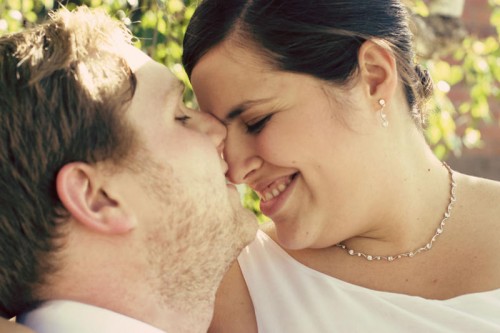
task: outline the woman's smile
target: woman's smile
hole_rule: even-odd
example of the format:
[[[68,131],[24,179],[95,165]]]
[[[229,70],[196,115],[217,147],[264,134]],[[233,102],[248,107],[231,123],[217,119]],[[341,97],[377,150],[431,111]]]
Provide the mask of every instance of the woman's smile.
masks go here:
[[[269,185],[266,186],[261,189],[255,188],[256,192],[261,199],[260,204],[261,211],[266,215],[271,217],[279,211],[285,205],[293,191],[294,186],[296,182],[297,177],[299,173],[295,173],[286,177],[282,177],[274,181]]]

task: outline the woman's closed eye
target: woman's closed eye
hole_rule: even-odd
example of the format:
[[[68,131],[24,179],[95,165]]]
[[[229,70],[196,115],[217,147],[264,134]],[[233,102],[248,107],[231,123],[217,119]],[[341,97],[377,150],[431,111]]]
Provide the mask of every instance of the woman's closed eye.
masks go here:
[[[260,119],[254,123],[246,124],[247,129],[247,133],[252,134],[257,134],[261,132],[269,120],[271,120],[271,119],[273,115],[271,114],[268,115]]]
[[[180,122],[184,125],[188,124],[186,123],[192,118],[186,115],[179,115],[181,116],[176,116],[175,119],[176,121]]]

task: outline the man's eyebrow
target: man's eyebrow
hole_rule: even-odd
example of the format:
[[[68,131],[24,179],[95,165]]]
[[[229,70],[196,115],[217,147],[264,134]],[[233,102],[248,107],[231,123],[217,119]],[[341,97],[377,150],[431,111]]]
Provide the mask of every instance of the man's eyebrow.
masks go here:
[[[259,104],[262,104],[272,99],[270,98],[263,98],[265,99],[261,99],[248,101],[241,103],[235,107],[231,108],[231,110],[227,115],[224,120],[225,123],[228,123],[239,117],[239,116],[252,107]]]
[[[174,82],[172,87],[169,89],[165,91],[165,97],[164,95],[165,100],[168,100],[170,98],[175,97],[179,94],[182,94],[185,88],[185,85],[179,80],[175,79],[175,82]]]
[[[174,87],[172,89],[174,92],[179,93],[179,92],[182,93],[186,87],[185,86],[183,82],[177,79],[176,80],[175,84],[174,82]]]

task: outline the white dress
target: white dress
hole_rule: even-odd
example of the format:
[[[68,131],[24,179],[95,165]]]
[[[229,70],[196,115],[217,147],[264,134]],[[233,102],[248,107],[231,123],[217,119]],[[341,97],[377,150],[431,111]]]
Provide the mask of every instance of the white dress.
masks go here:
[[[259,333],[271,333],[378,332],[390,333],[413,332],[424,333],[433,332],[478,332],[483,333],[500,332],[500,289],[484,292],[464,295],[446,300],[435,300],[395,293],[377,291],[351,284],[314,270],[298,262],[287,253],[267,235],[260,230],[257,239],[244,250],[238,259],[254,305]]]

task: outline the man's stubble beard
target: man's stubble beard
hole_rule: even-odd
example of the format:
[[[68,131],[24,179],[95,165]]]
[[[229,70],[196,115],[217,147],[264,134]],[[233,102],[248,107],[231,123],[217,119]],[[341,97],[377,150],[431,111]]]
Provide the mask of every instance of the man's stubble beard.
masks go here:
[[[194,304],[212,306],[217,288],[224,274],[241,251],[255,236],[255,216],[250,212],[240,207],[235,207],[229,200],[227,190],[220,187],[212,180],[201,179],[198,188],[187,188],[168,170],[158,166],[150,170],[151,191],[158,201],[162,203],[155,228],[147,240],[150,264],[157,268],[157,274],[150,283],[155,283],[161,298],[170,304],[177,304],[179,310],[192,311]]]

